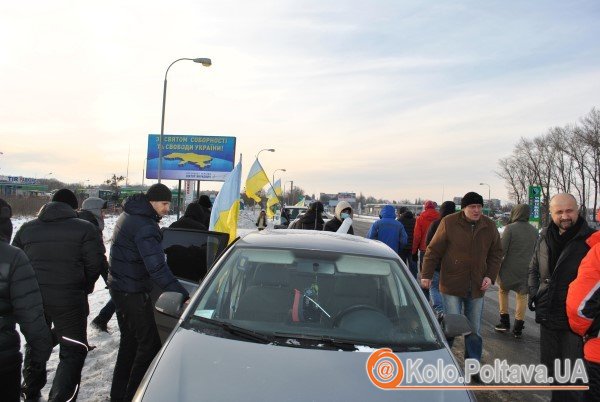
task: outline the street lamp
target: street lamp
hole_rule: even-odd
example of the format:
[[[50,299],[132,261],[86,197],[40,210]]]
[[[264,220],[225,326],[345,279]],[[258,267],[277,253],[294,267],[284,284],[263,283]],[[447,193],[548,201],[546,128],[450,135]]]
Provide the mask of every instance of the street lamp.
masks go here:
[[[480,185],[484,185],[488,186],[488,200],[489,214],[491,217],[491,209],[492,211],[491,202],[491,186],[489,184],[485,183],[480,183]]]
[[[275,149],[262,149],[256,154],[256,158],[257,160],[261,152],[266,151],[271,152],[275,152]]]
[[[172,65],[179,61],[186,60],[201,64],[206,67],[210,67],[212,63],[210,58],[180,58],[171,63],[167,69],[165,73],[163,93],[162,112],[161,125],[161,129],[159,143],[159,156],[158,173],[157,177],[159,184],[161,181],[162,164],[163,148],[164,124],[165,116],[165,110],[167,87],[167,75]]]
[[[293,181],[286,181],[284,184],[283,191],[284,189],[283,194],[284,197],[285,195],[285,184],[290,183],[291,183],[290,190],[290,197],[288,197],[288,202],[291,196],[291,192],[293,189]]]

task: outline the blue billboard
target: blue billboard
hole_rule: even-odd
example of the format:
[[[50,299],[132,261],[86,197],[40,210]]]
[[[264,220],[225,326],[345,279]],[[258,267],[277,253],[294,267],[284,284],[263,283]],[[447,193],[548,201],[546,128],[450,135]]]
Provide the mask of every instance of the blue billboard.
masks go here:
[[[161,173],[161,179],[190,180],[223,181],[234,168],[236,138],[223,136],[177,135],[163,134],[163,157]],[[146,179],[158,179],[160,134],[149,134],[148,139],[148,146],[146,170]]]

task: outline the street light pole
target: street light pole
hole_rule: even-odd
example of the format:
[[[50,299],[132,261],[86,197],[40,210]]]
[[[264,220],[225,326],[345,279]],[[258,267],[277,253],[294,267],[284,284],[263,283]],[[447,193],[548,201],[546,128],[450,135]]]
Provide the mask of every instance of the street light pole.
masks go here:
[[[161,125],[161,129],[159,143],[159,156],[158,171],[157,178],[159,183],[161,182],[162,174],[162,168],[163,146],[164,127],[165,115],[166,96],[167,90],[167,77],[169,70],[176,62],[184,60],[192,61],[196,63],[199,63],[206,67],[210,67],[212,63],[210,58],[180,58],[171,63],[167,69],[165,73],[163,92],[162,112]]]
[[[281,198],[277,195],[274,187],[275,183],[275,173],[278,171],[286,172],[286,169],[276,169],[273,171],[272,178],[272,183],[273,191],[278,199],[281,209],[283,209],[283,197],[284,195],[282,191],[282,196]]]
[[[261,152],[266,151],[271,152],[275,152],[275,149],[262,149],[256,154],[256,158],[257,160]]]
[[[491,187],[489,184],[485,183],[480,183],[480,185],[484,185],[488,186],[488,202],[489,212],[489,216],[491,216],[492,207],[491,204]]]

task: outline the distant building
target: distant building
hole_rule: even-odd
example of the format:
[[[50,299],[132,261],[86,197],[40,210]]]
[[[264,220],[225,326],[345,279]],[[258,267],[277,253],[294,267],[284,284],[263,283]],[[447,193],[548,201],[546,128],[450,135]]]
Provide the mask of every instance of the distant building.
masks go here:
[[[7,196],[42,196],[46,194],[48,190],[48,186],[37,183],[39,179],[20,176],[12,176],[0,175],[0,195]]]

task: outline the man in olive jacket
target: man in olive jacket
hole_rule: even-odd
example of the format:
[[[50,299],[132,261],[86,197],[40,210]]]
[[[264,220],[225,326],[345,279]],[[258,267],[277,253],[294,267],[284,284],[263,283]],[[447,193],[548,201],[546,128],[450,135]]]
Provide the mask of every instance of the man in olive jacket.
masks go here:
[[[429,289],[437,265],[441,264],[439,288],[442,294],[445,314],[465,314],[471,324],[473,332],[465,337],[465,358],[481,360],[483,346],[480,334],[481,315],[483,308],[484,294],[498,274],[502,256],[501,240],[494,221],[482,215],[483,201],[482,196],[471,191],[462,198],[461,211],[447,216],[441,220],[439,227],[427,248],[424,260],[421,285]]]
[[[510,330],[509,300],[509,292],[514,291],[516,295],[515,321],[512,334],[517,338],[521,337],[524,326],[525,313],[527,306],[527,285],[529,264],[531,260],[538,237],[538,230],[529,224],[530,208],[528,204],[518,204],[512,209],[509,224],[505,227],[501,237],[503,252],[503,261],[498,275],[500,323],[494,327],[497,332],[506,332]]]
[[[38,366],[43,365],[48,359],[52,350],[52,338],[44,317],[41,293],[32,267],[23,251],[8,244],[12,233],[11,208],[4,200],[0,199],[0,400],[5,401],[20,401],[21,389],[21,366],[22,356],[20,352],[20,338],[16,329],[16,323],[25,337],[30,350],[30,358],[33,365]]]
[[[548,376],[554,376],[554,359],[559,359],[564,370],[565,360],[571,360],[571,368],[577,359],[583,359],[583,342],[580,336],[571,331],[566,311],[566,301],[569,284],[577,277],[579,265],[590,249],[586,241],[594,231],[578,213],[577,200],[570,194],[556,194],[550,201],[551,222],[540,234],[529,268],[529,308],[536,313],[536,322],[540,324],[540,354],[541,362],[548,367]],[[552,391],[552,401],[579,401],[583,395],[581,391]]]

